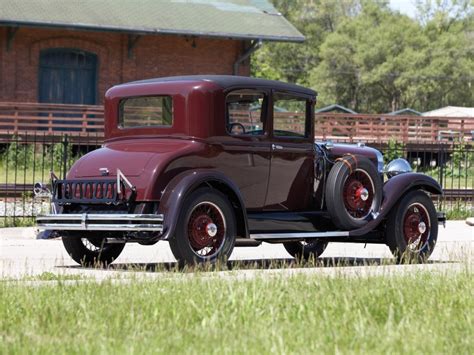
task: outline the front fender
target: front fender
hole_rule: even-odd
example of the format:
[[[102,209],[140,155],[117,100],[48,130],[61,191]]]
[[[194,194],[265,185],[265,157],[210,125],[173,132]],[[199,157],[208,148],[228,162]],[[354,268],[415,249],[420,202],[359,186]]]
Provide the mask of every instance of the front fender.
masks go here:
[[[240,216],[236,216],[238,225],[240,223],[243,228],[240,234],[245,237],[248,236],[247,216],[244,203],[238,187],[227,177],[218,171],[201,169],[197,169],[180,173],[171,180],[166,187],[162,195],[157,213],[164,215],[163,228],[163,232],[161,239],[168,239],[173,235],[184,200],[189,193],[202,184],[207,184],[220,190],[227,194],[231,194],[236,203],[239,205],[239,210]]]
[[[383,187],[383,199],[379,213],[376,218],[375,218],[364,226],[358,229],[349,232],[350,236],[360,236],[366,234],[376,228],[392,209],[401,198],[403,196],[409,191],[415,189],[421,189],[429,192],[433,194],[443,195],[442,188],[436,180],[426,175],[418,173],[404,173],[393,177],[386,182]]]

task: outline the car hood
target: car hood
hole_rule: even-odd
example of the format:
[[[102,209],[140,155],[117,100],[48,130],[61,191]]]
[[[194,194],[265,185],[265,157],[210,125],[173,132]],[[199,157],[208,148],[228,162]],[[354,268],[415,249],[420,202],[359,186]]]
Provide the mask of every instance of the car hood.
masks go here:
[[[72,167],[68,176],[71,178],[90,178],[104,176],[116,176],[117,168],[127,177],[134,177],[141,176],[147,170],[153,170],[156,164],[151,164],[157,160],[164,161],[168,161],[174,156],[187,149],[194,143],[183,140],[164,139],[162,140],[131,140],[119,141],[108,143],[103,147],[93,151],[80,158]],[[102,174],[104,170],[108,171],[108,174]]]

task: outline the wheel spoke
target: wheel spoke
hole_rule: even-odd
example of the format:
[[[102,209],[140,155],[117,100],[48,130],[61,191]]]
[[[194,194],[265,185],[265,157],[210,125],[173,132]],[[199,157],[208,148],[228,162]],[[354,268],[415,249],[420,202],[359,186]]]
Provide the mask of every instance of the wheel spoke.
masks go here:
[[[428,212],[424,206],[418,202],[409,206],[406,211],[403,220],[403,236],[407,246],[407,249],[413,252],[418,252],[424,248],[429,239],[430,233],[430,220]]]
[[[350,216],[356,219],[363,219],[367,217],[372,210],[374,202],[375,187],[373,182],[369,175],[364,170],[356,170],[349,175],[344,183],[343,192],[343,198],[345,207]]]
[[[225,219],[223,213],[218,206],[211,202],[202,202],[195,206],[190,215],[187,228],[189,242],[193,250],[198,256],[205,257],[211,257],[219,252],[224,243],[226,231]]]

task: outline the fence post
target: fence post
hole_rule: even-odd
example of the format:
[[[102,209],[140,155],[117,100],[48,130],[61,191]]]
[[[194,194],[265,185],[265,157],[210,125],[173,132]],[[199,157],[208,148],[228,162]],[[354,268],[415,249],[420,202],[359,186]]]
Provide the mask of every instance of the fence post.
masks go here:
[[[19,130],[19,128],[18,123],[19,125],[18,116],[19,116],[18,109],[19,108],[15,107],[14,118],[14,125],[13,130],[14,128],[14,134],[18,134]]]
[[[68,153],[67,147],[68,149],[68,138],[67,133],[65,136],[64,134],[63,145],[63,179],[66,179],[67,163],[68,155],[67,151]]]
[[[84,134],[87,130],[88,123],[87,120],[87,111],[84,111],[82,115],[82,131]]]
[[[444,167],[444,146],[445,145],[441,144],[440,155],[440,167],[439,172],[440,174],[439,179],[439,183],[442,188],[443,188]]]
[[[48,118],[48,132],[50,132],[50,134],[53,130],[53,114],[50,112],[49,111]]]

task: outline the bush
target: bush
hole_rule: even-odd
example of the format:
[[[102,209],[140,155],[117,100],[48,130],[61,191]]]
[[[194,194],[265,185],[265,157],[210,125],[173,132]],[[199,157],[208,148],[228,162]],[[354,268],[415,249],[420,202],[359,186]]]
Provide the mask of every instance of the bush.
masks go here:
[[[56,143],[48,147],[48,156],[52,156],[53,165],[53,169],[58,171],[62,171],[63,167],[64,152],[66,148],[67,159],[66,164],[67,170],[71,166],[78,157],[73,156],[72,144],[67,144],[67,146],[65,149],[65,145],[62,141],[61,143]]]
[[[404,148],[403,144],[396,141],[396,140],[392,138],[388,141],[388,145],[387,148],[384,152],[384,159],[386,164],[395,159],[404,157]]]
[[[67,154],[66,169],[69,169],[74,162],[80,157],[80,154],[73,155],[73,147],[71,143],[65,145],[64,141],[57,143],[47,145],[30,143],[23,143],[21,137],[14,136],[11,143],[6,146],[3,152],[0,153],[0,165],[12,172],[16,171],[20,174],[23,170],[30,171],[36,164],[36,169],[43,164],[47,170],[52,169],[60,173],[63,171],[64,163],[63,164],[65,149]]]
[[[447,176],[458,177],[464,177],[468,176],[469,168],[474,165],[474,156],[473,152],[468,150],[464,141],[458,140],[454,145],[453,149],[453,153],[450,154],[449,170],[447,172]]]
[[[14,141],[8,145],[3,154],[2,159],[11,169],[25,169],[30,166],[33,162],[34,158],[34,146],[30,144],[25,144],[21,143],[21,138],[13,137]]]

